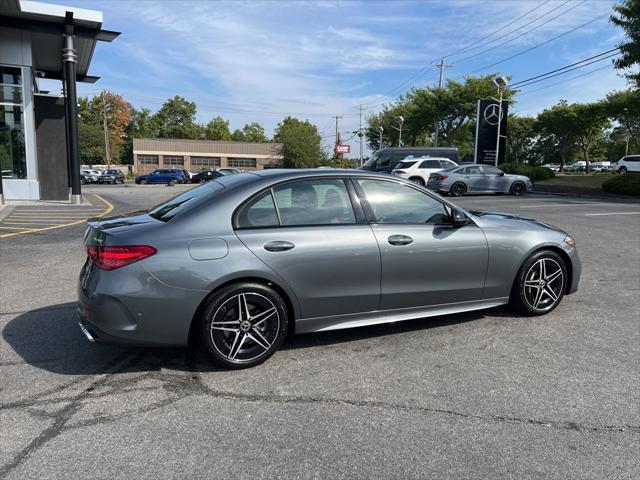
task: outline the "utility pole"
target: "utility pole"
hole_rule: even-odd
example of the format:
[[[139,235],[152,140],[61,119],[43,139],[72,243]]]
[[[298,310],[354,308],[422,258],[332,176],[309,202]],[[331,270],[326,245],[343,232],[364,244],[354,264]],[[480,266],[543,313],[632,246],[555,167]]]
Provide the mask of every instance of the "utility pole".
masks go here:
[[[382,149],[382,145],[384,128],[380,125],[378,128],[379,136],[379,141],[378,150]]]
[[[107,168],[110,169],[111,167],[110,147],[109,143],[109,139],[108,124],[107,119],[105,89],[102,92],[102,105],[103,121],[104,139],[105,153],[105,157],[107,164]]]
[[[340,136],[338,123],[340,118],[342,118],[342,116],[336,115],[334,116],[335,120],[335,136],[336,138],[334,148],[334,154],[337,158],[338,154],[336,148],[340,143]]]
[[[453,67],[453,64],[444,64],[444,57],[441,57],[441,62],[435,66],[440,69],[439,81],[438,85],[439,89],[442,89],[444,85],[444,71],[446,67]],[[434,131],[435,129],[434,138],[434,147],[438,147],[438,140],[439,132],[438,123],[436,120]]]
[[[360,165],[361,167],[363,164],[363,139],[364,135],[362,129],[362,113],[363,109],[361,104],[359,108],[359,127],[358,134],[360,141],[359,159]]]

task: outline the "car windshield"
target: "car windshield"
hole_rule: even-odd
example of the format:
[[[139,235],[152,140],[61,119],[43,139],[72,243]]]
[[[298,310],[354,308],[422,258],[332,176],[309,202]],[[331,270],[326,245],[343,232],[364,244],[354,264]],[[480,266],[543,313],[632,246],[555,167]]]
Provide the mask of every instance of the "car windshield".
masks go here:
[[[373,153],[371,157],[365,162],[363,166],[365,166],[369,167],[375,164],[377,161],[380,155],[380,152],[378,151],[374,153]]]
[[[449,172],[454,170],[460,167],[457,165],[453,165],[455,166],[452,166],[443,170],[445,172]]]
[[[398,169],[409,168],[418,162],[416,161],[402,161],[398,163],[394,169]]]

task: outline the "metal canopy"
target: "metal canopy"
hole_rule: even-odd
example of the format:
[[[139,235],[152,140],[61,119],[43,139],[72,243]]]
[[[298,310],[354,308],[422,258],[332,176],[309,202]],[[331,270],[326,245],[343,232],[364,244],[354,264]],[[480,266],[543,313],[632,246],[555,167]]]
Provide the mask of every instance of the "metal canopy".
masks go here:
[[[110,42],[119,36],[119,32],[102,30],[102,12],[73,7],[68,7],[23,0],[0,0],[0,28],[11,28],[25,32],[30,32],[33,69],[45,78],[54,79],[63,79],[63,64],[61,54],[64,39],[65,27],[65,12],[72,12],[75,38],[74,44],[77,51],[76,81],[92,83],[98,80],[98,77],[89,75],[88,72],[97,41],[103,41]]]

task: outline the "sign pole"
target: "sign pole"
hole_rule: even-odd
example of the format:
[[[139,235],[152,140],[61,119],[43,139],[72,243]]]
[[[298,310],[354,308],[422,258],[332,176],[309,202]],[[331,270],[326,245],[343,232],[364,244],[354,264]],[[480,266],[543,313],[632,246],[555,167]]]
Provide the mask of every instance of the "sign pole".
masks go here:
[[[503,90],[499,88],[499,102],[497,132],[495,156],[494,164],[496,168],[498,165],[499,153],[500,133],[501,125],[503,114],[502,110]]]

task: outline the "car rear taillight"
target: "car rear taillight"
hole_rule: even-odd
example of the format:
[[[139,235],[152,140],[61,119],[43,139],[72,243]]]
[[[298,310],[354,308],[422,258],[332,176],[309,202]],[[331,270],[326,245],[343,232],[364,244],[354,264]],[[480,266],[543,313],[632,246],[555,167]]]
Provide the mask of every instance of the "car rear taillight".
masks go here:
[[[143,259],[158,253],[156,249],[150,246],[142,245],[134,245],[132,246],[86,246],[87,253],[96,266],[104,270],[113,270]]]
[[[447,175],[437,174],[436,176],[435,174],[435,179],[441,181],[447,179],[448,177]]]
[[[394,173],[399,174],[406,174],[406,171],[400,170],[395,170]]]

